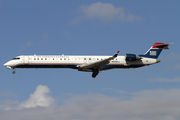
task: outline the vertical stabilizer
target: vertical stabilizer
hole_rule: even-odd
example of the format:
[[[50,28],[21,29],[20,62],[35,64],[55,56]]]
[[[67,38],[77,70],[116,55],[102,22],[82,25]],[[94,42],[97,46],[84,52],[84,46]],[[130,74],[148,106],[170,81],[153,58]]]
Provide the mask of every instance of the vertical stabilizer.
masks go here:
[[[154,43],[152,47],[144,54],[142,55],[138,55],[141,57],[155,58],[156,60],[158,58],[163,49],[170,49],[168,48],[169,44],[161,43]]]

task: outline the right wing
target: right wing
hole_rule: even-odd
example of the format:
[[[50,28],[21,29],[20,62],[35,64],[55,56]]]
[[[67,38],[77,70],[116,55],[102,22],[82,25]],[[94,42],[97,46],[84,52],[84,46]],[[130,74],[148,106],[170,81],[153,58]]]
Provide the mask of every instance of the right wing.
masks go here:
[[[112,60],[118,56],[119,52],[118,50],[113,56],[103,60],[91,63],[79,66],[80,69],[97,69],[101,70],[103,67],[109,63],[110,63],[110,60]]]

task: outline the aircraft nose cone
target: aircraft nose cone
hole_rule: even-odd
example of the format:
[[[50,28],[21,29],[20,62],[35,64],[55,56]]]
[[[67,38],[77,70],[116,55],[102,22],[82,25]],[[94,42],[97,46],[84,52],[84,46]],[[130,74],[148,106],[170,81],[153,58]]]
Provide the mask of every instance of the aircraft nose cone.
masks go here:
[[[8,62],[3,65],[9,69],[11,69],[12,66],[10,62]]]
[[[6,64],[5,62],[4,66],[8,66],[7,62]]]
[[[157,63],[159,63],[161,61],[157,59],[156,62]]]

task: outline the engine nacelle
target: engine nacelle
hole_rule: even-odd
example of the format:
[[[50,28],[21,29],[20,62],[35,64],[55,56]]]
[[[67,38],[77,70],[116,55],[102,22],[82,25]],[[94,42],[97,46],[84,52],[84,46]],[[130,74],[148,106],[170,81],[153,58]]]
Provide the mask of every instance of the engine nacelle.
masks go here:
[[[125,60],[129,61],[133,61],[140,60],[142,58],[139,56],[134,55],[136,54],[126,54],[125,56]]]

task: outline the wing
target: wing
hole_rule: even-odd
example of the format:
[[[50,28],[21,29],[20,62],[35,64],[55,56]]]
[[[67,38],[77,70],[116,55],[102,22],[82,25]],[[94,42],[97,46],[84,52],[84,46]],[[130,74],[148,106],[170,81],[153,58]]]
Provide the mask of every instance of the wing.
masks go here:
[[[79,66],[79,67],[81,70],[86,69],[96,69],[100,70],[106,65],[111,61],[109,60],[112,60],[118,56],[119,52],[118,50],[113,56],[103,60],[91,63],[84,65]]]

